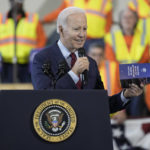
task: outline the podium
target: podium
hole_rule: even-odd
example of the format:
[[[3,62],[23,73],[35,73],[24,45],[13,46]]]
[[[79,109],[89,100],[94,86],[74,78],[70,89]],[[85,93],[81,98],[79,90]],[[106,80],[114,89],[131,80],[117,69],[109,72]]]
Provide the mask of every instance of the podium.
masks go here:
[[[48,149],[57,150],[113,150],[112,145],[112,138],[109,114],[108,98],[107,93],[105,90],[52,90],[53,91],[45,90],[13,90],[15,91],[10,90],[6,91],[0,91],[0,150],[44,150]],[[65,101],[71,105],[75,112],[77,117],[77,125],[75,130],[73,134],[67,139],[61,142],[56,143],[48,142],[44,140],[40,137],[38,135],[35,131],[33,125],[33,115],[36,108],[44,101],[51,99],[59,99]]]

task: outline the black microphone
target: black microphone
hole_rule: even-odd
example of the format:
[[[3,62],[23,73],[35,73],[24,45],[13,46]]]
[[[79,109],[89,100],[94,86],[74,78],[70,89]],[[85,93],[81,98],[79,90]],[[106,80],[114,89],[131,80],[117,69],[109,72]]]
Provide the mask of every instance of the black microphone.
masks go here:
[[[56,81],[55,77],[51,70],[51,69],[50,65],[51,67],[50,62],[47,62],[42,65],[42,69],[45,75],[46,74],[51,80],[52,78],[52,85],[55,90]]]
[[[59,63],[58,68],[57,77],[56,81],[66,74],[67,70],[66,72],[66,67],[67,65],[65,60],[63,60],[63,61]]]
[[[84,71],[82,74],[83,79],[82,82],[84,86],[87,85],[88,81],[88,72],[89,71],[85,70]],[[86,56],[85,51],[85,49],[84,48],[80,48],[79,47],[78,52],[79,57],[83,57]]]

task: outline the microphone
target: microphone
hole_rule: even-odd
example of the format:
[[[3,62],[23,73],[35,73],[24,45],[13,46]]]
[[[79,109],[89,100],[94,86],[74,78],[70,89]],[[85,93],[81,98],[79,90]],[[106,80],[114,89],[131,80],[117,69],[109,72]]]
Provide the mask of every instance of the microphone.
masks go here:
[[[47,62],[42,65],[42,69],[45,75],[46,74],[51,80],[52,78],[52,85],[55,90],[55,88],[56,80],[54,75],[51,70],[51,69],[50,65],[51,67],[50,62]]]
[[[82,72],[82,76],[83,78],[82,83],[84,86],[87,85],[88,81],[88,71],[86,70],[84,70],[83,74]],[[79,47],[78,52],[79,57],[83,57],[86,56],[85,51],[85,49],[84,48],[80,48]]]
[[[58,68],[57,76],[58,76],[56,80],[56,81],[66,74],[66,65],[67,65],[65,60],[63,60],[63,61],[59,63]]]

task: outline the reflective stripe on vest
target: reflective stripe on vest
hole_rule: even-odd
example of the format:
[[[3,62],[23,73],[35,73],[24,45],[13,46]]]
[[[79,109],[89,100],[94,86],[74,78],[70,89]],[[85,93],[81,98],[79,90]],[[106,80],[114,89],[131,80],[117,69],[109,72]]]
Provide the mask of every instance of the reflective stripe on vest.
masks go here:
[[[105,8],[104,10],[107,0],[103,0],[101,8],[101,12],[103,12],[104,14]]]
[[[116,53],[116,45],[114,33],[113,32],[111,33],[112,39],[112,47],[115,53]]]
[[[142,29],[143,33],[142,31],[141,45],[144,46],[145,42],[146,34],[146,19],[143,19],[143,31]]]
[[[28,62],[28,58],[31,50],[36,47],[37,41],[36,43],[37,35],[37,30],[36,32],[38,22],[38,18],[37,14],[31,14],[27,16],[29,17],[23,18],[18,22],[16,30],[16,40],[17,44],[16,48],[16,54],[18,62],[18,63],[23,64],[29,63]],[[4,62],[11,63],[13,62],[13,57],[15,56],[14,43],[14,34],[13,36],[14,30],[14,23],[13,19],[10,18],[5,21],[8,23],[2,24],[1,22],[0,27],[0,34],[1,32],[0,39],[0,51],[2,55],[3,59]]]
[[[36,43],[35,39],[31,40],[33,39],[28,39],[21,37],[23,38],[19,37],[18,37],[16,41],[22,43],[29,45],[30,45],[34,46]],[[0,47],[6,44],[13,43],[14,41],[14,37],[8,37],[10,38],[0,39]]]
[[[85,11],[90,14],[96,15],[101,17],[105,18],[105,15],[102,13],[98,11],[92,10],[90,10],[86,9]]]
[[[126,42],[123,35],[121,31],[117,31],[113,33],[111,33],[111,38],[112,42],[108,42],[108,43],[112,43],[112,47],[115,54],[116,58],[119,63],[133,63],[138,62],[141,58],[144,52],[146,45],[145,37],[144,35],[146,30],[144,28],[144,33],[143,31],[142,36],[140,33],[136,32],[134,36],[132,42],[131,49],[132,50],[128,51],[128,46],[127,48]]]

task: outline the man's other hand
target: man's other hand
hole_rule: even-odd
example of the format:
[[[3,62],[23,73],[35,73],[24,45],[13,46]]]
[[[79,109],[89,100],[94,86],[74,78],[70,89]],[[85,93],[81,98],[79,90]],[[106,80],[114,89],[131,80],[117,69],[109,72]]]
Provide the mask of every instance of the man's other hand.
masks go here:
[[[125,98],[129,98],[141,95],[143,92],[144,84],[142,83],[141,82],[140,87],[137,85],[133,83],[129,85],[130,87],[131,88],[126,88],[124,91],[124,96]]]

